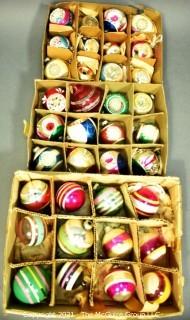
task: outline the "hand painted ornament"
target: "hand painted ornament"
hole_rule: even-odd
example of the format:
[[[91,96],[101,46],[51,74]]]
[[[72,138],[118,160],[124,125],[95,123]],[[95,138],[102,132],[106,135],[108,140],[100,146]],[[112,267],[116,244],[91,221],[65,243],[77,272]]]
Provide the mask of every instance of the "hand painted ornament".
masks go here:
[[[64,90],[60,88],[49,88],[45,93],[42,99],[42,103],[48,110],[53,111],[60,112],[65,111],[66,107],[66,99],[65,90]]]
[[[51,47],[60,48],[69,49],[71,45],[70,46],[70,42],[68,38],[64,36],[55,36],[51,38],[49,43]]]
[[[140,235],[140,252],[141,260],[143,263],[152,264],[157,264],[159,260],[165,256],[167,252],[166,242],[165,241],[161,233],[160,233],[156,230],[154,233],[153,231],[147,232],[142,232]]]
[[[64,182],[59,188],[56,193],[56,198],[55,196],[56,202],[60,208],[67,212],[72,212],[77,210],[81,208],[85,202],[85,193],[84,189],[80,184],[73,182]]]
[[[112,150],[103,152],[100,158],[100,165],[102,172],[102,173],[115,174],[126,174],[127,172],[127,164],[125,159],[121,153],[115,150]]]
[[[13,292],[15,296],[20,302],[33,305],[34,304],[38,304],[42,302],[47,298],[50,291],[50,278],[49,271],[47,271],[44,267],[40,266],[26,266],[19,269],[19,270],[16,274],[13,281]]]
[[[94,86],[77,84],[72,86],[73,93],[71,93],[70,109],[75,112],[98,112],[102,101],[103,96],[103,92],[102,89]]]
[[[147,300],[152,303],[156,303],[160,304],[164,303],[168,299],[171,294],[171,283],[168,277],[164,272],[160,271],[155,271],[151,272],[147,272],[143,277],[144,292],[145,292]]]
[[[123,207],[124,203],[123,197],[120,191],[114,187],[104,187],[95,192],[94,202],[95,208],[98,214],[101,215],[111,215],[115,214]]]
[[[122,66],[116,63],[105,63],[102,67],[101,71],[100,78],[102,81],[115,81],[120,82],[118,81],[123,81],[124,75],[124,71]]]
[[[45,182],[40,180],[32,180],[28,182],[22,187],[22,188],[20,192],[20,200],[22,205],[27,209],[31,211],[39,211],[46,207],[50,202],[50,189],[49,185]]]
[[[64,126],[64,122],[62,118],[60,116],[52,114],[48,114],[40,119],[37,123],[36,132],[39,138],[43,140],[58,141],[63,141]]]
[[[144,14],[137,14],[139,15],[134,15],[132,19],[132,32],[152,32],[156,33],[157,32],[156,27],[154,23],[149,17]]]
[[[125,143],[125,130],[124,125],[120,122],[115,121],[111,122],[109,122],[106,120],[101,123],[102,127],[100,130],[100,142],[106,144],[116,144]]]
[[[113,9],[109,9],[104,12],[104,31],[107,32],[121,32],[126,30],[127,26],[127,18],[124,12],[118,9],[112,8]]]
[[[162,171],[162,161],[159,153],[157,152],[159,151],[153,151],[150,149],[135,149],[132,155],[132,166],[133,174],[142,175],[160,175]]]
[[[79,220],[68,220],[63,224],[62,224],[58,231],[57,239],[59,247],[60,247],[63,252],[71,256],[80,255],[82,255],[88,252],[92,246],[94,241],[91,221],[85,220],[87,221]]]
[[[132,78],[133,82],[142,84],[146,84],[151,83],[151,76],[149,72],[147,70],[139,68],[136,68],[132,70]]]
[[[96,129],[96,125],[92,119],[90,118],[86,119],[78,119],[71,122],[67,124],[67,140],[74,142],[88,144],[95,144],[96,142],[97,136]]]
[[[134,278],[131,272],[124,270],[126,269],[116,268],[107,275],[104,280],[104,289],[106,294],[113,300],[119,302],[124,302],[128,300],[134,293],[136,289],[136,283]]]
[[[61,151],[55,148],[49,147],[43,147],[41,148],[37,146],[37,147],[34,148],[33,153],[34,153],[32,165],[33,168],[38,171],[54,171],[63,167],[64,163],[63,156]]]
[[[82,22],[82,26],[94,27],[98,27],[99,25],[98,19],[96,17],[88,15],[87,15],[83,17]]]
[[[142,186],[138,185],[140,186],[128,188],[128,189],[130,193],[130,197],[131,199],[136,212],[140,217],[151,217],[158,213],[159,207],[160,204],[158,195],[149,187],[147,186]]]
[[[106,97],[104,103],[104,109],[106,113],[115,114],[127,114],[129,110],[129,102],[126,96],[122,93],[115,93],[110,92]]]
[[[103,249],[107,257],[112,258],[122,258],[127,256],[131,251],[133,247],[133,242],[131,237],[129,233],[123,229],[119,228],[115,228],[110,230],[109,231],[105,230],[105,234],[103,238],[102,243]]]
[[[37,246],[41,244],[44,240],[47,234],[47,226],[43,219],[41,217],[33,216],[24,216],[18,223],[16,227],[16,233],[19,238],[21,242],[28,246]]]
[[[51,12],[49,20],[50,20],[50,23],[61,25],[67,26],[71,26],[72,24],[73,19],[73,15],[71,11],[68,9],[56,8]]]
[[[153,97],[146,93],[142,93],[138,92],[140,93],[135,93],[134,98],[134,112],[137,114],[141,115],[149,113],[153,108]]]
[[[67,78],[69,74],[69,70],[67,65],[63,60],[59,59],[52,59],[46,64],[44,72],[47,79],[53,79],[51,80],[62,79]]]
[[[139,143],[154,143],[158,142],[160,133],[159,128],[155,125],[151,123],[142,123],[138,129],[135,135],[135,140]]]
[[[69,171],[74,172],[79,172],[84,173],[89,171],[96,163],[95,158],[91,151],[90,151],[87,149],[79,147],[76,147],[70,152],[67,158],[67,162],[69,169]]]
[[[84,271],[82,266],[77,262],[68,262],[64,263],[59,272],[57,276],[56,282],[63,290],[70,291],[76,289],[84,284],[83,277],[84,279]]]
[[[96,39],[90,38],[88,39],[81,39],[79,43],[79,48],[82,50],[90,52],[98,53],[100,47],[99,43]]]
[[[145,58],[152,58],[154,54],[153,51],[153,50],[151,46],[148,42],[144,41],[140,41],[133,43],[132,48],[132,57]]]

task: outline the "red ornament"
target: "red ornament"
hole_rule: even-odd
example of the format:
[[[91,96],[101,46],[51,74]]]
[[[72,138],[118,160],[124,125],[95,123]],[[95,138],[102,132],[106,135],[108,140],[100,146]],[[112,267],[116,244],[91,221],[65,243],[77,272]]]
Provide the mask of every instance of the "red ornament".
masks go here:
[[[74,182],[65,182],[65,183],[61,185],[56,194],[56,202],[60,208],[61,208],[66,211],[71,212],[75,211],[81,208],[83,205],[85,201],[85,192],[82,186]]]
[[[139,216],[146,217],[150,217],[157,213],[159,209],[159,198],[156,193],[151,190],[151,188],[144,186],[139,189],[131,193],[131,198],[136,211]]]
[[[102,101],[103,95],[103,90],[100,88],[94,86],[77,84],[72,86],[73,92],[71,95],[71,103],[70,107],[72,111],[77,112],[98,112]]]
[[[66,107],[66,101],[65,90],[64,90],[61,88],[56,88],[55,87],[47,89],[43,97],[42,98],[42,102],[48,110],[59,112],[65,111]]]

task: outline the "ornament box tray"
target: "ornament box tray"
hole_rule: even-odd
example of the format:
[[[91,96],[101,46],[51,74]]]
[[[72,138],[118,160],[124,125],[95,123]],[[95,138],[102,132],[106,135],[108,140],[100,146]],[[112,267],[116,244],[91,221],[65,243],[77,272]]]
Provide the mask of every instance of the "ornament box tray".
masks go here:
[[[182,272],[181,247],[182,227],[182,210],[181,187],[179,178],[173,177],[155,177],[103,175],[97,174],[55,173],[42,173],[23,171],[17,171],[13,179],[7,225],[5,252],[3,284],[4,288],[3,306],[6,313],[37,317],[46,316],[53,318],[66,317],[76,319],[112,319],[128,319],[132,318],[141,319],[150,319],[174,316],[179,315],[183,313],[183,288],[184,280]],[[33,216],[40,216],[49,226],[52,233],[52,244],[50,256],[45,260],[39,259],[34,262],[29,254],[27,262],[19,261],[15,261],[15,249],[16,241],[15,226],[16,220],[26,215]],[[59,225],[59,221],[65,221],[69,219],[83,220],[87,219],[92,221],[94,237],[95,241],[90,256],[82,259],[76,258],[71,259],[61,258],[57,256],[57,225]],[[14,276],[20,267],[32,265],[39,266],[43,265],[51,271],[51,289],[48,298],[44,302],[39,305],[32,306],[19,303],[13,296],[11,284]],[[168,265],[164,267],[153,266],[142,262],[140,258],[139,247],[139,240],[140,230],[145,227],[173,228],[174,236],[172,246],[168,261]],[[134,276],[137,286],[135,297],[130,299],[131,303],[121,304],[112,302],[104,296],[102,301],[96,287],[103,269],[113,267],[114,264],[127,270],[130,269]],[[133,254],[127,259],[119,260],[99,257],[99,245],[98,226],[105,223],[115,223],[129,226],[134,244]],[[133,207],[129,193],[129,186],[135,183],[141,183],[147,185],[159,185],[169,194],[171,210],[162,212],[154,218],[142,219],[138,218]],[[87,268],[90,272],[89,286],[85,293],[77,292],[77,298],[74,300],[67,297],[68,305],[65,304],[63,298],[60,298],[57,289],[56,280],[57,268],[66,261],[77,261]],[[69,215],[58,211],[55,202],[54,194],[60,184],[67,181],[75,181],[82,185],[86,185],[91,206],[90,214],[88,216],[71,214]],[[125,212],[124,216],[98,216],[94,204],[94,200],[93,187],[98,183],[108,186],[117,186],[121,191],[123,195],[124,201],[128,208]],[[51,201],[46,211],[37,212],[31,212],[26,210],[22,205],[20,201],[20,191],[23,185],[28,182],[36,179],[41,180],[49,184],[51,192]],[[147,271],[159,271],[167,274],[171,282],[172,289],[171,298],[159,307],[154,304],[147,301],[142,283],[142,275]]]
[[[47,147],[57,149],[61,153],[63,160],[62,166],[53,170],[57,171],[66,171],[79,170],[68,167],[67,158],[70,151],[74,148],[81,147],[89,150],[94,156],[96,160],[96,164],[90,172],[95,173],[107,173],[100,165],[100,160],[102,153],[110,150],[114,150],[120,152],[126,160],[127,167],[123,174],[134,174],[132,166],[132,161],[133,155],[136,150],[151,150],[157,152],[160,156],[162,167],[158,175],[165,175],[166,171],[168,150],[168,118],[164,90],[162,84],[144,84],[101,82],[93,82],[91,85],[102,89],[103,94],[99,112],[75,112],[71,110],[70,102],[72,86],[78,84],[75,82],[67,82],[59,80],[35,80],[34,87],[34,97],[32,107],[30,120],[25,127],[25,133],[27,137],[28,159],[28,170],[50,170],[54,167],[44,168],[43,165],[39,168],[34,166],[34,150],[38,147],[43,148]],[[37,123],[40,119],[49,114],[60,115],[64,122],[64,134],[61,141],[57,142],[40,139],[36,132]],[[97,137],[95,143],[89,144],[74,142],[68,139],[67,128],[73,120],[80,120],[91,118],[96,125]],[[101,143],[100,138],[101,125],[102,121],[116,121],[123,125],[125,130],[125,140],[119,144],[114,143],[110,144]],[[66,110],[62,112],[49,111],[42,103],[42,99],[47,89],[52,88],[59,88],[63,89],[66,94]],[[128,100],[128,105],[129,109],[127,114],[110,114],[104,113],[103,104],[109,92],[113,93],[120,92],[125,95]],[[152,123],[158,126],[160,133],[159,141],[155,143],[140,143],[135,141],[133,127],[137,124]],[[134,94],[138,92],[146,93],[153,97],[153,108],[148,114],[140,115],[134,113]],[[81,82],[79,84],[88,85],[88,82]]]
[[[162,31],[162,22],[160,13],[155,10],[148,8],[141,8],[130,6],[122,6],[115,4],[80,3],[70,2],[62,2],[55,4],[51,4],[49,8],[45,33],[42,48],[42,79],[57,79],[91,81],[104,80],[101,75],[102,66],[108,63],[113,63],[117,62],[121,67],[123,71],[123,77],[116,81],[159,83],[163,83],[163,54]],[[104,15],[105,11],[113,8],[123,11],[127,18],[127,26],[126,30],[118,32],[105,32],[104,25]],[[68,9],[72,12],[74,18],[72,25],[61,25],[54,23],[50,23],[49,18],[50,14],[55,8]],[[132,32],[132,20],[133,16],[139,14],[144,14],[154,23],[154,31],[150,32]],[[68,68],[68,74],[51,78],[46,73],[46,64],[52,59],[60,59],[64,61]],[[139,42],[147,42],[151,45],[153,52],[151,55],[144,55],[140,56],[132,54],[133,44]],[[55,36],[63,36],[68,38],[70,42],[70,47],[58,47],[50,45],[50,39]],[[80,42],[87,39],[96,39],[99,43],[99,50],[85,49],[85,46]],[[149,74],[150,80],[138,80],[134,75],[134,69],[145,69]],[[93,15],[98,21],[98,25],[94,26],[82,25],[83,17]],[[105,51],[109,42],[120,45],[120,51]],[[86,66],[90,68],[93,72],[86,71]],[[107,77],[106,81],[110,81]]]

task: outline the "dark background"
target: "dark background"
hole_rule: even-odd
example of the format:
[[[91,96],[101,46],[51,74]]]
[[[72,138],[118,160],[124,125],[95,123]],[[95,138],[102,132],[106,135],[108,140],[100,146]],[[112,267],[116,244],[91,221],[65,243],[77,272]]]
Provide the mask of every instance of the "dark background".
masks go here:
[[[1,319],[20,319],[20,317],[2,316],[2,281],[3,253],[5,242],[6,223],[11,183],[14,171],[21,169],[26,169],[26,143],[23,133],[23,119],[29,119],[33,93],[33,79],[41,77],[41,44],[47,16],[49,0],[0,0],[0,124],[0,208],[0,263],[0,313]],[[126,4],[139,4],[143,2],[144,6],[149,6],[161,12],[163,18],[164,36],[164,84],[169,116],[169,158],[167,175],[180,177],[183,189],[184,228],[183,247],[183,262],[185,278],[184,298],[185,302],[185,311],[184,316],[171,319],[189,319],[190,311],[189,295],[190,291],[190,235],[189,231],[190,223],[190,206],[188,196],[190,181],[189,169],[190,145],[189,141],[190,119],[190,37],[190,0],[158,0],[128,1],[121,0],[117,1],[112,0],[108,2]]]

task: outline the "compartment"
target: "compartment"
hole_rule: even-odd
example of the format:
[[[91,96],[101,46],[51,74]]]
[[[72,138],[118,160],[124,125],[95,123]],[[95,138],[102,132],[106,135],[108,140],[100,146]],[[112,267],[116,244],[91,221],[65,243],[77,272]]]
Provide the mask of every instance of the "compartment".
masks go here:
[[[24,262],[34,262],[39,261],[39,262],[47,260],[51,261],[53,258],[53,246],[55,230],[54,219],[48,218],[42,214],[38,214],[25,211],[17,209],[14,209],[12,216],[12,230],[11,234],[12,242],[12,247],[9,258],[9,262],[13,265]]]
[[[55,305],[62,305],[63,308],[68,305],[73,306],[79,306],[82,310],[88,304],[90,291],[92,266],[92,262],[90,262],[79,260],[70,260],[65,260],[56,262],[55,267],[55,276],[54,280],[55,294]]]
[[[65,161],[64,144],[60,142],[52,142],[48,141],[48,142],[42,140],[38,140],[32,139],[34,140],[29,140],[29,161],[28,166],[30,170],[41,171],[65,171]]]

